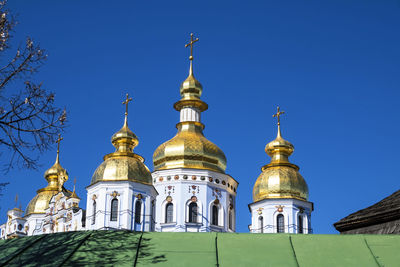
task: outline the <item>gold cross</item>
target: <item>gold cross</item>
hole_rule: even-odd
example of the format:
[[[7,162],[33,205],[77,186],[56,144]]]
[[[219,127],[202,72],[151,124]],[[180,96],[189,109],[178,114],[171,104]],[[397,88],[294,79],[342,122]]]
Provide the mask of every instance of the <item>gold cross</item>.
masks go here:
[[[129,98],[129,94],[127,92],[125,101],[122,102],[123,105],[126,105],[125,117],[126,116],[128,115],[128,105],[130,101],[131,103],[132,99],[133,98]]]
[[[58,145],[57,149],[57,153],[59,153],[60,143],[63,139],[59,133],[58,136],[58,140],[57,138],[56,142]]]
[[[117,196],[121,196],[120,195],[117,191],[113,191],[110,195],[114,198],[116,198]]]
[[[258,208],[260,209],[257,209],[259,215],[263,214],[262,213],[263,208]]]
[[[190,46],[190,55],[189,59],[192,60],[193,60],[193,46],[195,42],[199,41],[199,38],[194,39],[193,40],[194,36],[192,32],[190,35],[190,42],[184,46],[186,47],[185,48],[189,46]]]
[[[278,105],[277,109],[277,113],[273,115],[273,117],[277,117],[278,125],[280,125],[280,116],[285,113],[284,111],[280,111],[280,107]]]

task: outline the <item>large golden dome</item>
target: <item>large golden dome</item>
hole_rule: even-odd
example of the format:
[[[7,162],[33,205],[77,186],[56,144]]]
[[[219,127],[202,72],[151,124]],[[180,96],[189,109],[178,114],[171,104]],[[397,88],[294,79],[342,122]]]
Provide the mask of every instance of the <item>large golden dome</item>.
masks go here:
[[[138,182],[146,184],[152,184],[152,180],[150,171],[147,167],[143,162],[143,158],[133,153],[131,155],[119,156],[113,156],[105,159],[103,163],[96,169],[92,177],[91,184],[96,183],[100,181],[129,181]]]
[[[278,134],[276,139],[266,145],[265,151],[271,158],[271,162],[263,167],[262,168],[262,172],[257,179],[253,189],[253,198],[254,202],[266,199],[281,198],[292,198],[302,200],[308,200],[308,187],[303,177],[300,175],[298,166],[289,162],[288,157],[293,153],[294,149],[293,145],[289,142],[281,137],[280,125],[278,122]]]
[[[95,171],[91,180],[91,185],[101,181],[129,181],[147,184],[152,184],[152,179],[150,171],[144,163],[144,159],[140,156],[134,153],[133,150],[139,143],[138,139],[134,133],[128,128],[127,121],[127,112],[125,115],[125,121],[123,127],[118,132],[113,135],[111,141],[117,151],[104,156],[104,161]]]
[[[177,125],[178,133],[173,138],[159,146],[155,151],[153,155],[154,168],[157,170],[181,168],[207,169],[223,173],[226,168],[226,157],[222,150],[216,145],[205,138],[202,132],[203,128],[202,124],[198,122],[182,122]]]
[[[161,170],[179,168],[207,169],[222,173],[224,173],[226,168],[226,158],[224,153],[217,145],[206,139],[203,133],[204,126],[200,121],[200,113],[208,109],[208,105],[200,99],[203,89],[201,83],[193,76],[193,55],[189,57],[190,61],[189,76],[181,83],[180,90],[181,99],[174,104],[174,108],[181,113],[181,121],[177,125],[178,132],[173,138],[159,146],[155,151],[153,155],[153,161],[155,170]],[[193,35],[192,33],[190,46],[198,39],[193,40]]]

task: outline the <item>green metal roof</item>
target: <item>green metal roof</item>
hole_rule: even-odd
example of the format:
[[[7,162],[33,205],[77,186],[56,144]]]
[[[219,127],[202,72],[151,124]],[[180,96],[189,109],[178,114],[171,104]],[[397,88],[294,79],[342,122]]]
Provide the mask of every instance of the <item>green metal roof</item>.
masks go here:
[[[125,231],[81,231],[26,237],[0,241],[0,266],[150,266],[244,266],[248,267],[261,266],[400,266],[400,235],[300,235],[278,234],[186,233],[145,233]]]

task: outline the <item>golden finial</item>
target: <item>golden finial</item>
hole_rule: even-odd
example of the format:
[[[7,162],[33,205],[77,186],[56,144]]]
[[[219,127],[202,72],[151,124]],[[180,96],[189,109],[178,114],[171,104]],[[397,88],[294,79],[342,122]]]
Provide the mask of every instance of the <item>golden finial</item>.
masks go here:
[[[280,107],[278,105],[277,108],[277,113],[273,114],[274,115],[272,116],[277,118],[278,132],[278,137],[282,136],[281,135],[280,124],[280,116],[286,112],[284,111],[280,111]]]
[[[59,155],[60,147],[60,143],[63,139],[59,133],[58,135],[58,139],[56,140],[57,146],[57,152],[56,163],[59,163]]]
[[[124,106],[125,104],[125,119],[124,126],[127,126],[127,122],[128,110],[128,105],[130,101],[131,103],[132,99],[133,98],[130,98],[128,93],[126,93],[126,98],[122,103]]]
[[[76,180],[76,176],[74,179],[74,182],[73,193],[75,193]]]
[[[19,205],[18,204],[18,198],[19,198],[18,194],[16,194],[15,199],[15,206]]]
[[[76,194],[75,190],[76,180],[76,176],[74,179],[74,184],[73,191],[70,197],[71,198],[79,198]]]
[[[193,46],[195,42],[199,41],[199,38],[195,38],[194,40],[194,35],[192,32],[190,35],[190,41],[189,43],[185,45],[185,47],[186,49],[189,45],[190,47],[190,56],[189,58],[190,62],[190,66],[189,75],[192,75],[193,73],[193,68],[192,64],[193,58]]]

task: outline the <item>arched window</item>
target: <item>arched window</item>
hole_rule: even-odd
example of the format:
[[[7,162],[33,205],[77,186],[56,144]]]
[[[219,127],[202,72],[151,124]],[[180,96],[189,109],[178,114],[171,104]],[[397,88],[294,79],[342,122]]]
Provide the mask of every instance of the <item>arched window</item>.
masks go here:
[[[261,216],[259,216],[258,221],[258,227],[260,231],[260,233],[263,233],[264,232],[264,228],[263,217]]]
[[[212,207],[212,220],[211,224],[214,225],[218,225],[218,217],[219,209],[217,205],[213,204]]]
[[[197,221],[198,206],[197,205],[195,202],[191,202],[189,205],[189,222],[191,222],[196,223]]]
[[[92,216],[92,224],[95,224],[97,208],[96,202],[97,201],[93,200],[93,204],[92,211],[93,209]]]
[[[141,214],[142,202],[141,200],[137,200],[135,206],[135,223],[141,223]]]
[[[229,220],[228,225],[229,229],[233,230],[233,210],[231,207],[229,210]]]
[[[118,201],[115,197],[111,202],[111,214],[110,221],[117,221],[118,213]]]
[[[302,216],[298,216],[298,233],[301,233],[302,235],[303,231],[303,220]]]
[[[284,215],[280,214],[277,217],[277,232],[279,233],[283,233],[285,232],[284,225]]]
[[[166,203],[165,212],[165,221],[166,223],[170,223],[173,222],[173,205],[172,203],[168,203],[167,205]]]

